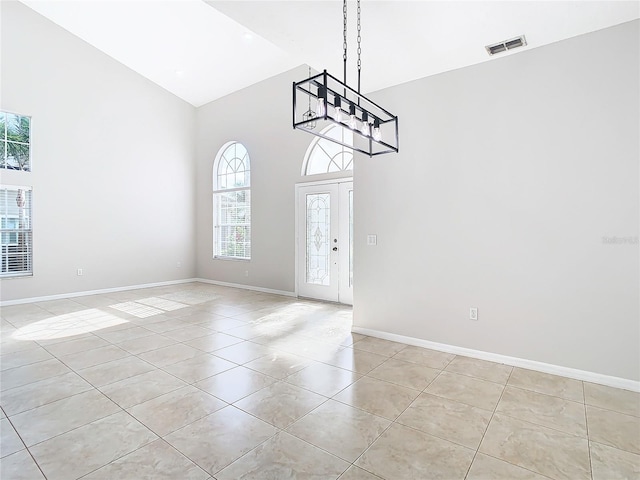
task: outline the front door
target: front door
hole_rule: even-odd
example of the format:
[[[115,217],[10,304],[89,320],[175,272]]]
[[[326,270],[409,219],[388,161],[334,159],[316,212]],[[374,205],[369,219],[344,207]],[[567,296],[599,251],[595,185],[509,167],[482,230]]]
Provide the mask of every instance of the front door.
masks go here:
[[[353,262],[353,181],[345,182],[297,186],[298,209],[297,236],[298,268],[298,296],[352,304]]]

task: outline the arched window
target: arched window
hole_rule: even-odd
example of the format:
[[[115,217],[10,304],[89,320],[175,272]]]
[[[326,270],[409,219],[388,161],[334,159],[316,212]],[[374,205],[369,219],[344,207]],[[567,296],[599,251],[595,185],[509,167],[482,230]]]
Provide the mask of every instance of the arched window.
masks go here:
[[[229,142],[220,149],[214,163],[213,176],[214,234],[214,257],[242,259],[251,259],[251,212],[250,189],[250,162],[247,149],[239,142]]]
[[[353,171],[353,150],[320,137],[315,137],[307,150],[304,161],[302,174],[306,175],[323,174],[344,171]],[[333,138],[349,145],[353,145],[353,132],[346,128],[341,127],[337,125],[331,125],[321,132],[328,137]]]

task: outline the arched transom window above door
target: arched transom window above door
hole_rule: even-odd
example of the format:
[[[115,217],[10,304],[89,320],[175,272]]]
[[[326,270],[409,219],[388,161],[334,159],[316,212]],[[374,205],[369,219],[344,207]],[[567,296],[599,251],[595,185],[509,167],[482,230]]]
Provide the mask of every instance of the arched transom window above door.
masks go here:
[[[338,172],[344,172],[351,176],[353,168],[353,150],[320,137],[315,137],[307,150],[303,164],[302,173],[303,176],[309,175],[333,173]],[[346,128],[341,127],[337,125],[329,125],[322,133],[327,136],[335,139],[349,145],[353,145],[353,132]]]

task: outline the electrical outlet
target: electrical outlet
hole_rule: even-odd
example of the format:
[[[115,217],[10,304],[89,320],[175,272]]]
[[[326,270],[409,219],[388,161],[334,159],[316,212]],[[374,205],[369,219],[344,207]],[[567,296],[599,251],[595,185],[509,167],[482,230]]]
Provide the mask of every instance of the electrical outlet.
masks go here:
[[[478,321],[478,308],[474,307],[471,307],[469,312],[469,316],[470,320]]]
[[[78,268],[77,271],[77,276],[83,276],[83,270],[82,268]]]
[[[181,268],[181,262],[178,261],[176,266],[177,268]]]
[[[244,275],[246,277],[250,276],[249,275],[249,271],[247,270],[245,270]]]

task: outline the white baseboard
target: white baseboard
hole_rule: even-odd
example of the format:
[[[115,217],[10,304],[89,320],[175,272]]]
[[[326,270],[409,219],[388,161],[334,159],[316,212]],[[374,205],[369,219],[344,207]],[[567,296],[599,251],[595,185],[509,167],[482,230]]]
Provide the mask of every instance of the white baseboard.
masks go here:
[[[295,297],[297,296],[295,292],[285,291],[266,288],[248,285],[225,282],[201,278],[197,278],[193,280],[196,281],[216,285],[229,287],[248,290],[278,295],[291,297]]]
[[[504,364],[561,376],[636,392],[640,392],[640,382],[632,380],[566,367],[530,360],[461,347],[438,343],[413,337],[394,334],[382,331],[353,326],[352,331],[360,334],[435,350]]]
[[[110,293],[139,289],[188,283],[196,282],[200,280],[193,278],[189,279],[185,279],[169,281],[135,285],[94,290],[52,295],[37,297],[33,297],[14,300],[0,301],[0,307],[29,303],[71,298],[76,297]]]

